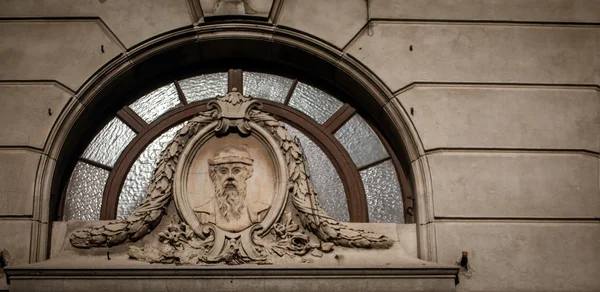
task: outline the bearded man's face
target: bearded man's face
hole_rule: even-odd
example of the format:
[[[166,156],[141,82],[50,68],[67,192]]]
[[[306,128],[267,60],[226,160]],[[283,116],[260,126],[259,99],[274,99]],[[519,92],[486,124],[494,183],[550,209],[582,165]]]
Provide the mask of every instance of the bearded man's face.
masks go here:
[[[219,213],[229,222],[232,219],[240,219],[245,206],[246,190],[246,181],[251,175],[247,165],[240,163],[225,163],[217,165],[211,166],[210,175],[211,178],[215,187],[215,196]]]

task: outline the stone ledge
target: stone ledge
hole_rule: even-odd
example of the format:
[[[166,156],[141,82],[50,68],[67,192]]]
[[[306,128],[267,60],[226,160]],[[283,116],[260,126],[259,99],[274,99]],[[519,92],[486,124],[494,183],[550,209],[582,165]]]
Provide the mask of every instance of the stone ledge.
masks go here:
[[[146,266],[126,267],[88,267],[82,266],[78,268],[74,267],[38,267],[34,264],[4,268],[10,280],[32,278],[39,279],[44,277],[85,278],[120,277],[134,277],[177,276],[183,278],[189,277],[198,278],[215,278],[230,277],[259,278],[264,279],[271,278],[294,277],[329,278],[346,278],[351,277],[372,278],[385,277],[410,278],[421,276],[431,278],[449,278],[454,279],[459,267],[455,266],[423,267],[354,266],[350,267],[316,266],[309,265],[301,266],[290,266],[282,267],[277,265],[231,266],[183,266],[150,264]]]
[[[11,291],[75,291],[80,287],[89,292],[125,288],[129,291],[166,291],[190,291],[200,288],[212,290],[241,291],[395,291],[454,291],[454,281],[459,267],[439,265],[431,263],[425,267],[413,266],[316,266],[308,264],[289,265],[195,266],[160,265],[141,263],[125,263],[119,260],[111,261],[74,262],[50,260],[45,262],[6,268]]]

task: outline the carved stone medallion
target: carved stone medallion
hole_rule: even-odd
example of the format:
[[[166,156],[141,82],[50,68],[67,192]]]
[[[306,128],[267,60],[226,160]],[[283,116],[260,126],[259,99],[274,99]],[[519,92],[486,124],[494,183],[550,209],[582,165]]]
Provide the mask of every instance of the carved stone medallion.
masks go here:
[[[191,120],[180,130],[162,153],[144,200],[128,218],[97,227],[80,230],[71,234],[70,241],[73,246],[83,248],[110,246],[141,239],[159,225],[173,196],[176,212],[163,230],[157,230],[158,242],[148,243],[141,247],[133,245],[129,247],[129,256],[134,259],[151,262],[188,264],[211,263],[243,264],[252,262],[269,263],[275,257],[300,257],[310,254],[315,257],[332,250],[335,245],[353,248],[390,248],[394,242],[388,237],[350,228],[338,222],[326,214],[319,204],[316,191],[311,182],[302,147],[276,119],[261,111],[259,102],[234,90],[209,102],[209,111],[203,112]]]
[[[174,197],[177,208],[182,218],[200,238],[209,232],[215,236],[215,244],[207,256],[215,258],[222,252],[223,244],[230,240],[239,240],[240,246],[249,257],[255,260],[264,260],[265,256],[254,251],[261,249],[252,241],[252,236],[264,237],[283,212],[287,198],[286,189],[287,174],[285,161],[278,144],[265,129],[250,121],[250,132],[243,136],[235,134],[224,136],[217,136],[215,129],[218,123],[211,123],[195,135],[188,143],[181,155],[174,182]],[[231,117],[227,113],[223,113],[223,117]]]

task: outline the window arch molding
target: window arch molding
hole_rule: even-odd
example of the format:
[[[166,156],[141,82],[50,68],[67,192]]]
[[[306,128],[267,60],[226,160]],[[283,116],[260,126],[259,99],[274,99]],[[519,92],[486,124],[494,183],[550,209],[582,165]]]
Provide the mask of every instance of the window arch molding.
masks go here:
[[[40,170],[43,176],[42,195],[50,207],[48,217],[55,221],[61,196],[60,188],[69,178],[67,171],[73,168],[84,141],[89,142],[97,131],[89,125],[104,125],[108,116],[114,116],[117,110],[128,103],[128,96],[138,96],[159,84],[166,84],[176,78],[181,79],[187,76],[232,67],[241,67],[245,69],[261,68],[267,72],[276,67],[280,75],[302,75],[321,87],[339,93],[371,117],[376,129],[390,129],[381,133],[399,159],[404,175],[400,182],[405,195],[415,198],[417,204],[426,202],[424,195],[427,189],[426,163],[419,158],[424,151],[405,112],[398,110],[387,110],[387,106],[394,95],[379,79],[360,63],[332,46],[299,32],[266,24],[235,22],[226,22],[198,27],[186,27],[151,39],[118,56],[90,77],[77,92],[75,101],[68,105],[56,124],[44,151],[57,162],[40,164]],[[428,218],[431,214],[428,206],[419,206],[425,211],[416,218]],[[420,250],[424,239],[427,243],[426,232],[420,232]]]

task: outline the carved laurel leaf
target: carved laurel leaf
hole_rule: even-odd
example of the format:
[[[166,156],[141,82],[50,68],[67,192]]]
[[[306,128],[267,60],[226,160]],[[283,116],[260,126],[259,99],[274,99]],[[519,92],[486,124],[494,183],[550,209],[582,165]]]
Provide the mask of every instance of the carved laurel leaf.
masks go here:
[[[211,110],[203,113],[193,119],[180,129],[170,143],[160,155],[160,159],[154,173],[153,178],[147,190],[145,198],[132,214],[126,218],[105,224],[99,227],[85,229],[76,231],[70,235],[70,241],[73,246],[80,248],[86,248],[112,246],[120,244],[126,241],[137,241],[152,231],[160,222],[171,199],[172,190],[173,170],[175,169],[179,159],[179,152],[194,134],[202,128],[216,119],[215,110]]]
[[[299,214],[300,220],[304,227],[318,236],[321,241],[334,243],[334,244],[347,247],[387,249],[393,245],[394,241],[383,235],[379,235],[349,228],[327,215],[320,205],[317,199],[317,194],[309,179],[304,156],[298,141],[292,139],[287,130],[271,116],[258,110],[254,110],[250,112],[250,119],[268,130],[280,144],[288,166],[288,173],[291,174],[288,182],[293,204]],[[286,143],[291,143],[291,147],[287,147]],[[331,247],[327,245],[327,250]]]
[[[218,118],[218,108],[201,113],[178,131],[174,138],[160,155],[160,159],[146,193],[146,197],[131,215],[124,219],[111,222],[99,227],[79,230],[71,234],[70,241],[73,246],[81,248],[86,248],[118,245],[126,241],[137,241],[152,231],[160,222],[172,197],[172,187],[174,172],[179,161],[179,154],[192,137],[201,129]],[[330,217],[321,207],[317,199],[317,194],[309,178],[302,149],[297,140],[293,139],[289,133],[279,122],[269,115],[257,110],[250,110],[250,119],[268,130],[281,147],[288,167],[288,184],[289,194],[292,198],[293,205],[297,210],[302,224],[305,228],[318,236],[322,242],[321,249],[330,250],[331,246],[327,242],[342,246],[364,248],[388,248],[393,245],[393,241],[387,237],[349,228]],[[231,258],[227,262],[246,262],[241,258],[232,249]],[[173,257],[157,259],[151,256],[152,260],[157,260],[161,262],[170,261]],[[148,256],[147,251],[137,250],[139,257]],[[227,260],[223,258],[218,261]]]

